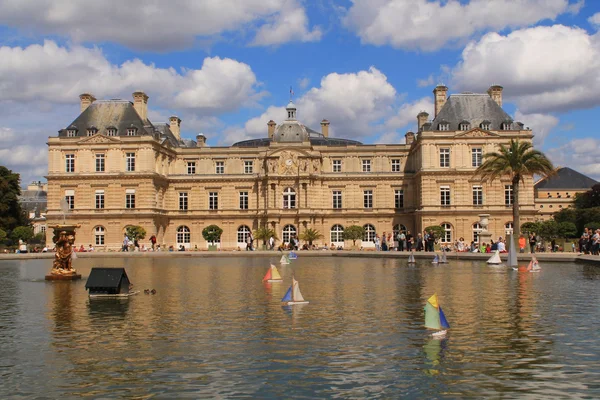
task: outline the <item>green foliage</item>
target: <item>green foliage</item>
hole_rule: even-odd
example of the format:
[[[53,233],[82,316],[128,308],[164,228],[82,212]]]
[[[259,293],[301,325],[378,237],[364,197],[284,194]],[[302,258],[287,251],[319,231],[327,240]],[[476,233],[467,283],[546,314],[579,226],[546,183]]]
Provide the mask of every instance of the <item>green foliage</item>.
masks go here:
[[[35,244],[45,244],[46,239],[46,235],[44,232],[40,232],[40,233],[33,235],[35,236],[31,239],[30,243]]]
[[[539,223],[539,230],[538,234],[545,240],[555,239],[559,237],[559,225],[556,221],[552,220],[548,220]]]
[[[596,207],[600,207],[600,184],[595,184],[588,192],[580,193],[576,194],[574,202],[575,208],[580,209],[584,209]]]
[[[570,208],[564,209],[554,214],[554,220],[559,223],[564,222],[570,222],[575,224],[576,228],[576,236],[580,235],[583,231],[585,227],[595,223],[595,221],[600,221],[600,207],[593,207],[584,209]]]
[[[521,225],[521,231],[527,234],[534,232],[540,232],[541,227],[539,222],[527,222]]]
[[[134,241],[144,239],[146,236],[146,231],[143,227],[135,225],[136,226],[127,226],[126,229],[126,233],[130,240]]]
[[[437,241],[438,240],[443,236],[445,232],[443,227],[439,225],[432,225],[434,226],[429,226],[424,229],[424,230],[428,232],[432,230]]]
[[[33,238],[34,234],[33,229],[31,226],[17,226],[11,233],[11,238],[16,242],[20,240],[27,241],[28,241]]]
[[[206,227],[202,230],[202,235],[204,239],[212,244],[214,244],[214,242],[219,240],[223,232],[223,231],[219,226],[215,225],[210,225]]]
[[[21,193],[20,184],[20,178],[19,174],[15,173],[3,166],[0,166],[0,228],[9,232],[19,226],[27,225],[27,219],[19,203],[18,197]]]
[[[266,226],[259,228],[253,232],[253,234],[254,238],[258,240],[262,240],[264,245],[266,245],[267,241],[272,236],[276,240],[278,240],[278,238],[275,231],[271,229]]]
[[[565,221],[563,222],[559,222],[558,225],[558,231],[559,237],[566,238],[571,238],[576,237],[577,233],[577,228],[575,223],[569,221]]]
[[[323,238],[323,235],[317,230],[311,228],[307,228],[309,229],[304,230],[299,236],[300,239],[308,242],[310,246],[312,246],[312,242],[321,238]]]
[[[492,181],[504,176],[508,176],[511,180],[514,194],[513,209],[514,235],[518,238],[520,234],[519,203],[519,186],[526,176],[538,175],[545,177],[555,174],[554,166],[550,160],[540,151],[534,150],[531,142],[511,139],[509,146],[500,145],[500,149],[496,152],[488,153],[484,155],[484,161],[476,171],[476,174],[481,176],[482,180]]]
[[[600,229],[600,222],[589,222],[585,224],[585,227],[589,230],[596,231],[594,230]]]
[[[0,242],[2,242],[7,238],[7,234],[4,230],[0,229]]]
[[[362,239],[364,235],[364,228],[360,226],[354,225],[350,225],[352,226],[345,227],[343,233],[343,238],[346,240],[351,240],[353,241],[353,245],[355,245],[356,240]]]

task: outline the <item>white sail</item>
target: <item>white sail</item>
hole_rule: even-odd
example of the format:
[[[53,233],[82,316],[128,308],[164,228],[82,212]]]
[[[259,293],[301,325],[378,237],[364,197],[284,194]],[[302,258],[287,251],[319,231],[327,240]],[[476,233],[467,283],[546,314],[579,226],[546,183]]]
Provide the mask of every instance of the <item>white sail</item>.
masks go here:
[[[500,264],[501,262],[501,261],[498,250],[496,250],[492,256],[487,261],[488,264]]]
[[[411,263],[415,263],[415,259],[414,254],[411,253],[409,256],[408,262]]]
[[[293,283],[292,298],[293,302],[303,302],[305,301],[300,291],[298,281],[296,281],[293,277]]]
[[[511,234],[510,246],[509,250],[508,259],[508,263],[509,267],[517,267],[518,265],[517,256],[517,252],[514,240],[514,235]]]
[[[439,263],[439,258],[437,254],[435,254],[435,256],[433,260],[432,259],[432,263],[436,264]]]
[[[280,260],[280,264],[289,264],[289,261],[287,259],[285,255],[283,255]]]
[[[445,252],[443,252],[441,256],[441,258],[439,262],[442,263],[447,263],[447,257]]]

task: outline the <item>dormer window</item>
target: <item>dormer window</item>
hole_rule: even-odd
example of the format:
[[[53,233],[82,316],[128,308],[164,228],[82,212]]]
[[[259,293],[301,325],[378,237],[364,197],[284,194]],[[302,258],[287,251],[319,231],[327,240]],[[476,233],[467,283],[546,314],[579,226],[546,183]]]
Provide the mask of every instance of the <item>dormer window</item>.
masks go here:
[[[74,137],[76,136],[76,132],[78,132],[74,129],[68,129],[67,132],[67,137]]]
[[[107,136],[117,136],[117,129],[113,127],[108,127],[106,133],[107,131]]]
[[[92,126],[93,127],[88,128],[87,131],[87,136],[92,136],[99,132],[97,128]]]
[[[511,130],[511,127],[512,123],[508,121],[504,122],[503,122],[501,126],[501,129],[506,131]]]
[[[127,131],[127,136],[135,136],[137,132],[137,128],[128,128]]]
[[[439,123],[438,128],[439,131],[449,131],[449,123],[445,121],[443,121]]]
[[[484,130],[490,130],[491,124],[491,122],[489,121],[484,121],[480,124],[480,128]]]
[[[461,121],[459,125],[459,130],[464,131],[466,131],[470,129],[470,123],[467,121]]]

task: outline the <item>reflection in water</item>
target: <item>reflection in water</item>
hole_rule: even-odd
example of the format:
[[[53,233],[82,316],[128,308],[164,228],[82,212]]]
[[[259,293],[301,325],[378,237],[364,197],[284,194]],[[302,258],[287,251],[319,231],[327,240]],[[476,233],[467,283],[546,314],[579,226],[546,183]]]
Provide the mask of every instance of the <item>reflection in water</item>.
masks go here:
[[[595,321],[600,318],[598,280],[588,266],[548,264],[537,274],[488,267],[483,263],[450,261],[449,265],[434,267],[427,261],[408,268],[405,260],[301,257],[281,269],[282,283],[262,283],[264,271],[276,258],[171,258],[79,259],[77,268],[86,278],[92,266],[123,266],[139,294],[126,300],[89,299],[83,282],[30,282],[48,271],[44,264],[0,264],[0,339],[1,398],[19,393],[26,397],[94,397],[227,398],[231,397],[272,398],[302,397],[306,398],[493,397],[554,397],[567,393],[574,396],[600,397],[600,342]],[[452,327],[446,339],[432,339],[424,327],[423,304],[432,293],[437,293]],[[301,283],[303,293],[311,304],[282,307],[280,301],[294,274]],[[155,296],[142,294],[145,288],[158,290]]]

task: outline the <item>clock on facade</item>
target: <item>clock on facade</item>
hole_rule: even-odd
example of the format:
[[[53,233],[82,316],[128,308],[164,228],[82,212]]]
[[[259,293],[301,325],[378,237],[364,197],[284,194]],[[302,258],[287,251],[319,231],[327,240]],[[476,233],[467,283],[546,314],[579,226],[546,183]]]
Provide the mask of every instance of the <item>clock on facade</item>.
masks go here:
[[[292,161],[291,159],[287,159],[285,163],[286,163],[287,166],[291,166],[292,165]]]

